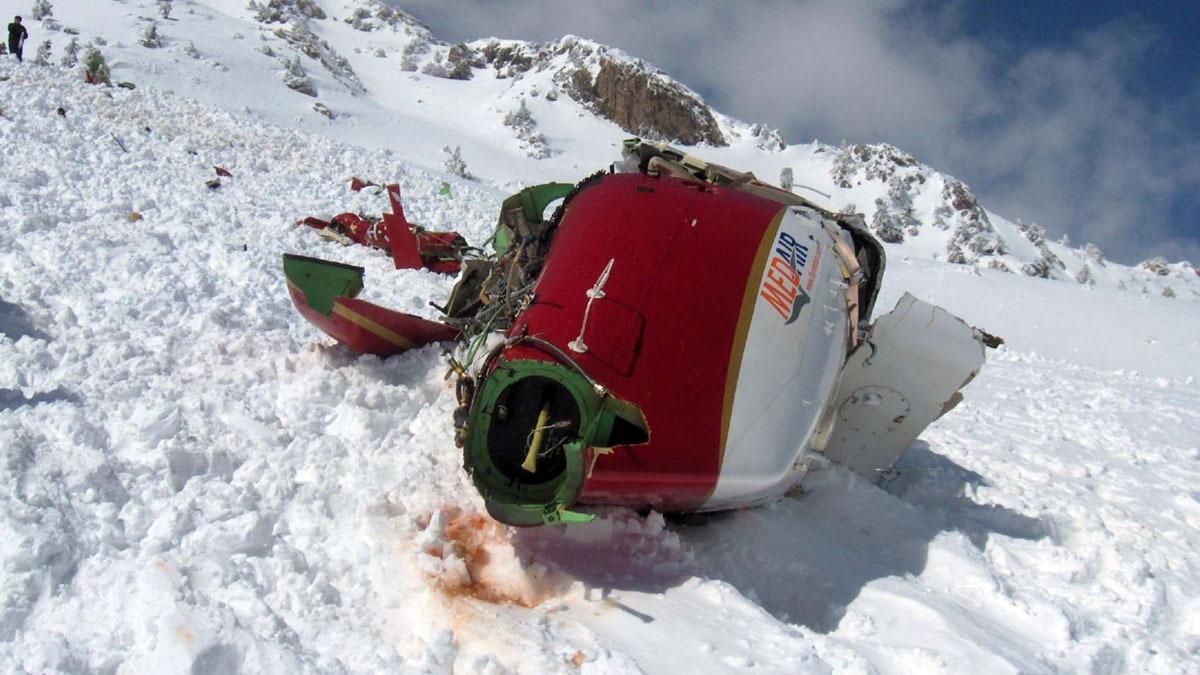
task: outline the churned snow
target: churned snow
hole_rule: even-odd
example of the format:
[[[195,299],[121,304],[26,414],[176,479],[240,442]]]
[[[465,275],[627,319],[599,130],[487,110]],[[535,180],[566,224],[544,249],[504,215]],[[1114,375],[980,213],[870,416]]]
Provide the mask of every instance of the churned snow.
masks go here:
[[[486,519],[452,440],[453,391],[437,347],[382,360],[340,349],[296,314],[284,288],[279,255],[288,251],[366,266],[365,299],[431,317],[453,281],[424,271],[397,271],[381,252],[329,243],[295,219],[386,208],[383,194],[349,191],[349,177],[400,182],[411,221],[458,230],[477,245],[490,235],[505,188],[548,171],[514,147],[493,152],[517,171],[481,160],[470,168],[487,180],[469,182],[436,170],[441,161],[402,147],[441,134],[430,120],[458,109],[450,94],[387,141],[362,148],[300,130],[261,110],[223,109],[143,86],[134,91],[85,86],[73,72],[4,59],[0,72],[0,467],[0,669],[6,672],[223,673],[243,672],[724,673],[1194,672],[1200,653],[1200,318],[1197,303],[930,261],[913,242],[891,247],[880,311],[908,291],[1008,340],[965,391],[966,401],[923,434],[878,486],[834,466],[813,473],[801,491],[764,508],[678,519],[613,508],[589,525],[513,531]],[[560,179],[576,180],[607,164],[593,152],[548,159]],[[233,174],[213,190],[214,165]],[[175,14],[217,5],[175,3]],[[424,78],[431,99],[446,81]],[[581,119],[581,134],[606,124]],[[214,11],[215,33],[231,31]]]

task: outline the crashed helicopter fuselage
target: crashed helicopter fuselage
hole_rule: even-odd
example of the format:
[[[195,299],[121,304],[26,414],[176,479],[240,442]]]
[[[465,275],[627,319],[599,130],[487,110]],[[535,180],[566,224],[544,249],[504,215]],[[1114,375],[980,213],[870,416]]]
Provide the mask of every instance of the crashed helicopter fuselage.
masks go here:
[[[792,193],[763,184],[752,176],[701,161],[660,145],[631,141],[622,170],[595,176],[568,191],[565,185],[524,192],[507,201],[501,215],[494,257],[465,262],[463,276],[444,309],[462,347],[455,360],[460,407],[454,418],[466,468],[492,516],[511,525],[587,521],[580,506],[610,504],[673,511],[716,510],[752,505],[780,496],[796,485],[814,461],[832,460],[872,478],[890,467],[921,430],[961,400],[960,390],[980,369],[989,337],[942,310],[905,295],[890,314],[870,320],[884,267],[883,247],[866,231],[860,216],[831,213]],[[566,194],[554,217],[543,222],[538,205]]]

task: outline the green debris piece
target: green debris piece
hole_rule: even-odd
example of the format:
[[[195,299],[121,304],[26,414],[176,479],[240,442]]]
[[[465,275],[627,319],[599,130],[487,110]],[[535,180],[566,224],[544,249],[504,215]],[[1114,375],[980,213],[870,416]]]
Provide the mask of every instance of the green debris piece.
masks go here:
[[[362,289],[364,268],[297,255],[285,254],[283,258],[284,273],[288,283],[303,292],[307,303],[311,308],[327,316],[332,313],[334,301],[339,297],[355,298]]]

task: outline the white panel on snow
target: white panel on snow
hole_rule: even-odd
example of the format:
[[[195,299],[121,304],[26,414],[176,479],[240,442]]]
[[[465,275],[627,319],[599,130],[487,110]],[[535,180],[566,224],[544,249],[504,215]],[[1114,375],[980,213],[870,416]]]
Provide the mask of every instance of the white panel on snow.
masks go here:
[[[985,359],[981,333],[945,310],[921,301],[906,292],[893,311],[875,321],[868,338],[848,359],[833,404],[836,417],[832,433],[823,450],[826,457],[872,479],[891,466],[924,429],[961,400],[959,390],[975,376]]]

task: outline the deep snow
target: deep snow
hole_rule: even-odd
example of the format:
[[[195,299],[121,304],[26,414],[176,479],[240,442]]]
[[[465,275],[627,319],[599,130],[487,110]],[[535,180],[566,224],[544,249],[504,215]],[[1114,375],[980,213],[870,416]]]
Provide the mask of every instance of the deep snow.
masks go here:
[[[436,347],[381,361],[338,348],[294,313],[284,288],[278,256],[289,251],[367,266],[366,298],[428,316],[453,281],[422,271],[395,271],[378,252],[332,245],[293,221],[303,215],[384,208],[382,195],[348,191],[349,176],[400,181],[411,220],[459,230],[475,243],[489,235],[503,191],[410,163],[398,152],[357,148],[164,93],[87,87],[65,71],[3,60],[0,88],[0,452],[0,664],[18,672],[765,672],[1193,672],[1200,652],[1200,315],[1196,304],[939,263],[893,246],[880,309],[909,291],[1009,340],[966,391],[966,402],[927,431],[878,487],[834,466],[811,475],[803,491],[765,508],[677,520],[614,509],[591,525],[514,531],[490,524],[460,466],[449,426],[454,397]],[[216,191],[204,187],[216,164],[234,173]]]

